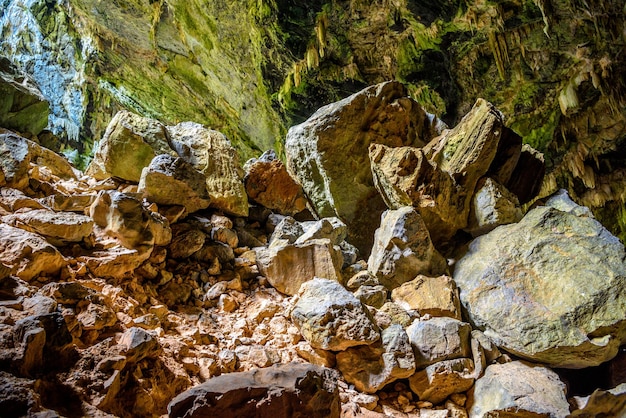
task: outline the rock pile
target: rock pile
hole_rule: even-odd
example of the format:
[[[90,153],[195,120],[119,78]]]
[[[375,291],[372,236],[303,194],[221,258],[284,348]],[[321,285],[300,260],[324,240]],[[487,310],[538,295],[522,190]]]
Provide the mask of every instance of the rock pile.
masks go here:
[[[287,135],[285,166],[271,151],[240,168],[237,153],[222,134],[188,122],[170,126],[123,111],[113,119],[85,175],[37,143],[5,130],[0,136],[0,408],[6,416],[46,416],[197,417],[204,416],[377,417],[590,416],[601,412],[624,414],[626,402],[621,346],[626,342],[626,253],[623,245],[563,193],[538,204],[524,215],[521,204],[529,202],[539,190],[544,170],[541,157],[504,125],[502,113],[482,99],[458,125],[450,130],[409,98],[400,83],[383,83],[322,109]],[[575,374],[596,366],[605,368],[592,390],[581,388]]]

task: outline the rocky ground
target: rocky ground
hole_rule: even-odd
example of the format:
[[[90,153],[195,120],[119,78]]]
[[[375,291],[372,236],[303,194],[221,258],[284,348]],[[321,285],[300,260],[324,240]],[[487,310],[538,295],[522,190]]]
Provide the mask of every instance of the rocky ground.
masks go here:
[[[617,416],[626,412],[625,357],[620,348],[626,340],[626,271],[624,246],[595,220],[589,211],[561,193],[527,207],[540,188],[544,171],[542,157],[505,126],[502,113],[481,99],[457,126],[449,129],[408,97],[401,84],[385,82],[322,109],[287,134],[285,164],[271,151],[241,167],[237,153],[223,134],[188,121],[172,127],[122,111],[112,121],[87,172],[78,172],[62,157],[11,131],[0,132],[0,410],[3,416],[101,416],[146,417],[254,416],[347,417]]]

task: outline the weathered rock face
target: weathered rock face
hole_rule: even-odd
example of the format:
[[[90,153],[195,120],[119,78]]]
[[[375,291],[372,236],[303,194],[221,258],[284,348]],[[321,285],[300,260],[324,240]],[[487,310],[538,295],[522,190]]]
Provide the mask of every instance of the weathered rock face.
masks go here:
[[[438,362],[429,366],[424,369],[417,372],[409,378],[409,383],[412,391],[418,395],[421,400],[429,401],[435,404],[440,403],[452,394],[464,392],[471,388],[474,383],[473,364],[473,360],[466,358],[460,358]]]
[[[2,222],[12,226],[42,235],[52,244],[61,246],[82,241],[92,234],[93,230],[94,222],[90,217],[76,213],[62,212],[56,212],[45,209],[37,209],[22,213],[18,213],[9,215],[2,217]]]
[[[381,215],[380,226],[376,231],[374,237],[374,244],[368,262],[368,268],[379,279],[380,283],[389,289],[393,289],[408,281],[413,280],[417,275],[424,274],[438,275],[447,271],[447,262],[434,247],[431,241],[429,232],[421,217],[414,208],[407,206],[396,210],[388,210]]]
[[[492,230],[498,226],[518,222],[523,216],[523,214],[517,197],[490,177],[481,179],[478,184],[475,195],[472,200],[467,230],[474,236],[479,236]]]
[[[341,409],[337,384],[337,376],[331,370],[311,365],[287,364],[282,366],[256,370],[250,372],[232,373],[214,378],[179,395],[171,401],[168,407],[169,416],[185,418],[212,416],[263,417],[286,417],[339,418]]]
[[[615,356],[619,346],[623,343],[626,331],[624,300],[626,296],[626,271],[624,246],[594,219],[560,211],[550,207],[539,207],[530,211],[518,224],[499,227],[490,233],[478,238],[471,244],[468,252],[455,266],[453,277],[459,287],[461,300],[472,322],[501,347],[523,357],[558,367],[580,368],[599,364]]]
[[[340,284],[335,281],[320,278],[316,278],[303,284],[300,289],[299,298],[290,314],[292,319],[306,340],[310,343],[312,347],[335,351],[341,351],[353,346],[368,345],[380,339],[380,333],[378,327],[373,323],[368,311],[354,295],[348,291]]]
[[[415,361],[412,348],[405,330],[399,325],[393,325],[381,331],[381,341],[368,346],[362,346],[350,348],[336,355],[337,367],[348,382],[354,384],[357,390],[367,393],[373,393],[381,389],[387,384],[399,379],[410,377],[415,371]]]
[[[396,304],[407,310],[414,310],[418,312],[421,317],[426,315],[451,317],[460,320],[461,316],[460,301],[457,288],[452,278],[448,276],[430,277],[420,275],[414,279],[405,283],[392,291],[391,298]]]
[[[489,229],[488,225],[515,221],[522,213],[505,214],[499,213],[490,215],[484,204],[475,204],[476,210],[470,215],[471,205],[479,179],[488,173],[508,184],[514,171],[520,164],[521,141],[513,140],[519,138],[504,126],[502,114],[490,103],[479,98],[472,110],[454,129],[447,131],[423,148],[405,147],[393,148],[378,144],[371,144],[369,151],[374,183],[388,206],[395,209],[408,205],[413,206],[419,211],[435,243],[440,244],[447,241],[460,229],[466,228],[470,222],[470,229],[480,232],[480,228]],[[502,186],[502,191],[515,209],[517,200]],[[524,187],[519,185],[520,193],[529,194],[538,190],[520,190]],[[482,194],[473,199],[482,202]],[[486,220],[490,216],[497,219]],[[494,201],[490,206],[496,206]]]
[[[175,126],[169,126],[167,130],[171,140],[172,146],[178,155],[206,176],[206,186],[211,198],[211,206],[236,216],[248,216],[248,203],[245,188],[242,181],[243,175],[237,152],[232,146],[229,140],[220,132],[208,129],[197,123],[184,122]]]
[[[385,206],[373,186],[368,160],[368,147],[372,142],[393,146],[423,146],[438,133],[439,127],[416,102],[407,97],[407,92],[400,83],[390,82],[368,88],[343,100],[321,108],[304,123],[290,129],[285,144],[288,170],[302,186],[312,204],[315,214],[320,217],[338,217],[349,226],[349,240],[365,253],[371,243],[371,237],[378,218]]]
[[[166,130],[164,125],[156,120],[139,116],[127,111],[122,111],[117,113],[108,126],[91,163],[85,173],[97,179],[104,179],[113,176],[129,181],[139,182],[143,168],[148,166],[155,156],[164,153],[173,153],[170,148]]]
[[[316,277],[322,277],[343,282],[341,270],[344,261],[341,253],[329,239],[318,239],[294,245],[280,243],[256,251],[256,259],[259,270],[276,289],[283,293],[290,295],[296,294],[302,284]]]
[[[0,233],[2,237],[0,241],[0,261],[11,268],[11,273],[19,277],[24,280],[29,281],[42,274],[57,274],[66,265],[66,261],[56,248],[39,235],[34,233],[29,232],[4,224],[0,224]]]
[[[407,333],[415,354],[416,367],[420,369],[441,361],[459,358],[466,358],[470,357],[470,338],[471,328],[469,324],[460,321],[452,318],[442,317],[435,317],[427,320],[415,320],[407,329]]]
[[[0,109],[0,126],[6,128],[20,132],[36,135],[40,133],[48,124],[49,105],[39,89],[32,79],[28,76],[20,73],[16,67],[5,57],[0,57],[0,64]]]
[[[469,417],[476,418],[507,413],[512,410],[521,415],[536,416],[564,417],[569,415],[569,405],[565,396],[566,390],[565,384],[560,380],[557,374],[545,367],[515,361],[508,363],[491,365],[487,369],[484,377],[476,381],[468,407]]]
[[[165,205],[183,205],[188,213],[192,213],[209,206],[210,198],[206,188],[206,177],[182,159],[166,154],[155,156],[149,166],[143,169],[141,177],[139,181],[138,190],[148,201]]]
[[[286,167],[277,157],[274,151],[269,151],[265,152],[259,159],[252,159],[247,162],[244,168],[246,172],[244,179],[245,188],[249,199],[267,208],[275,211],[280,214],[289,215],[294,215],[304,210],[307,204],[307,200],[304,195],[302,188],[288,173]]]

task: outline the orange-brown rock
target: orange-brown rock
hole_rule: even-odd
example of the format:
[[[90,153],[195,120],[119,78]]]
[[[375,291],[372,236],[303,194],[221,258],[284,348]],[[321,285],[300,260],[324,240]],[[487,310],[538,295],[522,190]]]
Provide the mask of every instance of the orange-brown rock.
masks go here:
[[[290,176],[284,164],[278,159],[273,151],[268,151],[262,155],[259,159],[251,160],[246,163],[246,174],[244,178],[244,182],[247,194],[249,199],[263,206],[285,215],[294,215],[304,210],[307,203],[302,187]]]

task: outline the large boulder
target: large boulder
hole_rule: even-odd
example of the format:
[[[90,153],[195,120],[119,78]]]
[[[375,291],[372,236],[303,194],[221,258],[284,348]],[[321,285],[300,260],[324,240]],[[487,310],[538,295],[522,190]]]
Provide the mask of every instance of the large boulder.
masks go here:
[[[381,215],[380,227],[376,231],[374,237],[374,244],[368,262],[368,268],[377,277],[381,284],[389,289],[393,289],[413,279],[419,274],[432,275],[438,275],[447,271],[447,262],[435,248],[430,239],[430,234],[420,215],[413,207],[406,206],[396,210],[388,210]]]
[[[11,268],[11,274],[15,275],[24,280],[29,281],[42,274],[47,275],[56,275],[66,265],[66,261],[56,248],[48,242],[40,235],[4,224],[0,224],[0,261]]]
[[[268,368],[236,373],[230,373],[213,378],[175,397],[168,405],[168,413],[171,418],[229,417],[253,418],[257,417],[290,418],[339,418],[341,407],[336,372],[319,366],[302,364],[285,364]]]
[[[170,147],[166,129],[159,121],[134,114],[128,111],[120,111],[114,117],[109,124],[103,137],[86,172],[89,175],[97,179],[105,179],[109,177],[118,177],[128,181],[139,182],[143,168],[148,166],[155,156],[161,154],[175,154]]]
[[[566,398],[566,385],[561,381],[556,373],[545,367],[516,361],[508,363],[491,365],[487,368],[484,376],[476,381],[469,400],[468,411],[470,418],[481,418],[487,416],[527,416],[564,417],[569,415],[569,405]],[[514,411],[516,415],[509,415]]]
[[[373,233],[379,216],[385,209],[385,205],[373,185],[368,156],[368,148],[371,143],[379,143],[394,147],[403,146],[423,146],[439,133],[443,125],[428,114],[414,101],[408,97],[405,87],[398,82],[388,82],[367,88],[341,101],[322,107],[305,122],[290,129],[287,135],[285,147],[288,170],[302,186],[312,205],[312,209],[318,217],[339,217],[349,226],[349,241],[355,245],[365,254],[371,245]]]
[[[368,310],[356,297],[336,281],[320,278],[316,278],[305,283],[301,286],[298,299],[290,314],[291,318],[303,336],[313,348],[336,351],[341,351],[354,346],[368,345],[380,340],[380,332],[378,328],[373,322]]]
[[[620,345],[626,341],[626,252],[622,243],[592,218],[558,210],[551,207],[537,207],[529,212],[518,224],[501,226],[473,241],[466,255],[457,262],[453,276],[460,290],[460,297],[471,321],[500,347],[519,356],[556,367],[580,368],[598,365],[614,357]]]
[[[184,122],[174,126],[168,126],[167,130],[170,137],[173,149],[185,160],[206,177],[206,187],[211,198],[210,206],[236,216],[248,216],[248,202],[243,180],[244,173],[240,166],[238,153],[227,138],[220,132],[206,128],[199,124],[191,122]]]
[[[189,214],[209,206],[210,198],[206,188],[206,177],[181,158],[166,154],[162,154],[155,157],[150,163],[148,167],[144,168],[138,186],[138,190],[148,201],[164,205],[183,205]]]

